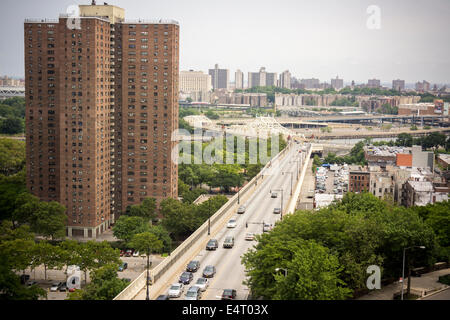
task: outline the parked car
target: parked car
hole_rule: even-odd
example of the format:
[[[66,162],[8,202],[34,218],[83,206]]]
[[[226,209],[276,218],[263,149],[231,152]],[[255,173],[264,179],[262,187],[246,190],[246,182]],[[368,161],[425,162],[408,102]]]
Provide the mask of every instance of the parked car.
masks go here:
[[[247,233],[245,237],[245,240],[251,241],[255,240],[255,236],[254,233]]]
[[[37,285],[38,283],[39,282],[32,280],[28,280],[30,281],[27,281],[26,285],[29,286]]]
[[[243,205],[239,207],[237,211],[238,214],[242,214],[245,213],[246,207]]]
[[[68,290],[66,282],[63,282],[59,287],[58,291],[59,290],[61,292],[66,292]]]
[[[184,285],[181,283],[175,283],[173,284],[172,284],[168,291],[168,296],[171,298],[176,298],[181,296],[181,295],[184,291]]]
[[[206,246],[206,250],[216,250],[218,247],[218,241],[215,239],[210,239],[207,244]]]
[[[271,194],[271,198],[277,198],[277,193],[276,192],[272,192]]]
[[[198,277],[196,284],[195,282],[195,286],[196,286],[200,287],[201,291],[205,291],[207,288],[209,284],[209,282],[207,278],[201,277],[199,279]]]
[[[139,252],[137,251],[135,251],[132,256],[135,257],[139,257]]]
[[[58,291],[59,288],[62,284],[62,282],[55,282],[51,284],[50,290],[51,292],[55,292]]]
[[[123,270],[127,269],[128,265],[126,262],[122,262],[122,264],[118,267],[118,271],[125,271]]]
[[[160,295],[154,300],[169,300],[169,296],[167,295]]]
[[[235,228],[237,226],[237,222],[236,219],[230,219],[227,224],[227,228]]]
[[[273,209],[273,213],[276,214],[280,214],[281,213],[281,209],[277,207]]]
[[[131,257],[133,253],[133,250],[132,249],[128,249],[127,251],[126,249],[125,256],[127,257]]]
[[[196,286],[191,286],[186,293],[185,298],[185,300],[199,300],[201,297],[201,291],[200,287]]]
[[[216,271],[216,269],[215,267],[211,265],[207,265],[204,269],[202,274],[204,278],[211,278],[215,275]]]
[[[121,257],[124,256],[125,252],[124,250],[120,250],[120,255]]]
[[[179,280],[179,282],[185,285],[190,283],[193,279],[193,274],[190,272],[183,272],[180,277]]]
[[[221,300],[232,300],[236,299],[236,290],[234,289],[225,289],[222,294]]]
[[[225,248],[232,248],[234,245],[234,237],[232,236],[227,236],[224,241],[223,246]]]
[[[189,262],[186,268],[186,271],[191,272],[195,272],[199,269],[200,265],[200,262],[198,260],[194,260]]]

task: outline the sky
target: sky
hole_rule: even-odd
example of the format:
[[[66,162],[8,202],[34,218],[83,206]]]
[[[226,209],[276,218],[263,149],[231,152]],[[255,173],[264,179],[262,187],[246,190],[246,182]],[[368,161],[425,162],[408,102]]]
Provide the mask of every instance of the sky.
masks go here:
[[[348,82],[366,83],[369,78],[381,79],[381,83],[392,83],[392,79],[404,79],[408,84],[423,80],[439,84],[450,83],[450,0],[310,0],[151,0],[106,0],[110,4],[125,8],[126,19],[152,18],[174,19],[180,23],[180,70],[200,70],[206,72],[217,63],[220,68],[229,69],[232,82],[236,69],[242,70],[247,81],[247,72],[257,72],[263,65],[267,72],[282,72],[288,69],[295,78],[318,78],[329,83],[331,78],[338,76]],[[71,5],[90,4],[91,0],[0,0],[0,75],[22,77],[24,73],[23,25],[25,18],[56,18]]]

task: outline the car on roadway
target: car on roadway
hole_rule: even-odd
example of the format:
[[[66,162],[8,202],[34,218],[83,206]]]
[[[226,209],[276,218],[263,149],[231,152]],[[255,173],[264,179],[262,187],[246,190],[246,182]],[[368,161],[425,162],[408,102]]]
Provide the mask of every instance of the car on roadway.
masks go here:
[[[51,284],[50,290],[51,292],[55,292],[58,291],[59,288],[62,284],[62,282],[55,282]]]
[[[122,264],[118,267],[118,271],[125,271],[123,270],[127,269],[128,265],[126,262],[122,262]]]
[[[186,271],[189,272],[195,272],[199,269],[200,265],[200,262],[197,260],[193,260],[189,262],[186,268]]]
[[[255,234],[253,233],[246,233],[245,238],[245,240],[251,241],[255,240]]]
[[[169,300],[169,296],[167,295],[160,295],[154,300]]]
[[[276,214],[280,214],[281,213],[281,209],[279,207],[275,207],[273,210],[273,213]]]
[[[207,278],[201,277],[199,279],[198,277],[196,284],[195,282],[195,286],[196,286],[200,287],[201,291],[205,291],[209,285],[209,280]]]
[[[184,301],[185,300],[200,300],[201,296],[201,291],[200,287],[196,286],[191,286],[186,293]]]
[[[193,274],[190,272],[183,272],[180,277],[179,279],[179,283],[181,283],[185,285],[189,284],[193,279]]]
[[[237,222],[236,219],[230,219],[227,224],[227,228],[235,228],[237,226]]]
[[[270,224],[265,223],[263,227],[263,232],[268,232],[272,230],[272,225]]]
[[[276,192],[272,192],[271,194],[271,198],[277,198],[277,193]]]
[[[234,237],[232,236],[227,236],[224,241],[223,246],[225,248],[232,248],[234,245]]]
[[[221,299],[224,300],[235,300],[237,295],[237,294],[235,289],[224,289]]]
[[[215,266],[209,265],[207,265],[204,269],[202,274],[204,278],[211,278],[215,275],[216,271],[216,270]]]
[[[39,282],[32,280],[28,280],[30,281],[27,281],[26,285],[29,286],[37,285],[38,283]]]
[[[237,212],[238,214],[242,214],[245,213],[246,209],[247,208],[243,205],[242,205],[238,208]]]
[[[171,298],[177,298],[181,296],[184,291],[184,285],[181,283],[176,283],[172,284],[168,291],[168,296]]]
[[[207,244],[206,246],[206,250],[216,250],[218,247],[218,241],[215,239],[210,239]]]
[[[68,290],[66,282],[64,282],[59,286],[58,290],[61,292],[66,292]]]

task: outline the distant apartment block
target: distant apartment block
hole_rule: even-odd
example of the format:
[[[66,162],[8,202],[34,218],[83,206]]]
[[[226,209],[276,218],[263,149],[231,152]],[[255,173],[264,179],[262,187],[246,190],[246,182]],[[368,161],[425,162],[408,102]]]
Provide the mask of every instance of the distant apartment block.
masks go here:
[[[279,87],[289,89],[291,89],[291,73],[287,70],[280,74],[279,81]]]
[[[356,166],[349,166],[349,176],[348,191],[351,192],[357,193],[368,192],[370,189],[370,173],[367,169],[366,167]]]
[[[430,90],[430,83],[424,80],[421,83],[420,81],[415,84],[415,87],[416,91],[421,92],[425,92]]]
[[[212,86],[214,90],[219,89],[228,89],[230,80],[229,77],[229,70],[227,69],[219,69],[218,64],[216,64],[214,69],[209,69],[208,73],[211,77],[212,82]]]
[[[335,79],[331,79],[331,87],[336,90],[339,90],[343,88],[344,87],[343,80],[344,79],[339,79],[337,75]]]
[[[393,80],[392,85],[392,89],[396,91],[404,91],[405,87],[405,80],[396,79],[398,80]]]
[[[179,61],[179,24],[172,20],[125,20],[124,9],[107,4],[103,5],[80,5],[79,26],[72,27],[67,15],[61,15],[59,19],[26,19],[24,26],[26,90],[26,156],[27,188],[34,195],[45,201],[57,201],[67,208],[67,235],[95,238],[106,230],[128,206],[142,202],[147,197],[156,198],[158,202],[169,197],[177,197],[178,166],[172,160],[171,152],[176,143],[171,140],[171,133],[178,127]]]
[[[303,87],[306,89],[318,89],[320,85],[320,83],[319,79],[312,78],[310,79],[302,79],[301,78],[300,83],[305,86]]]
[[[436,110],[435,105],[434,103],[413,103],[409,104],[400,104],[398,107],[398,115],[413,115],[417,116],[426,115],[435,115],[438,113],[434,110]]]
[[[0,86],[7,87],[23,87],[25,86],[25,82],[24,79],[17,79],[11,78],[7,76],[2,76],[4,77],[0,77]]]
[[[378,79],[369,79],[368,82],[367,87],[370,88],[379,88],[381,87],[380,80]]]
[[[272,73],[266,72],[266,71],[265,67],[261,67],[259,72],[249,72],[248,75],[248,88],[256,87],[261,86],[276,86],[277,84],[277,75],[276,73]]]
[[[188,70],[190,71],[181,71],[179,80],[180,84],[180,99],[186,100],[184,99],[190,98],[194,101],[203,102],[209,102],[210,91],[212,90],[212,84],[211,75],[198,71]]]
[[[240,70],[238,69],[235,73],[235,89],[244,89],[244,73]]]

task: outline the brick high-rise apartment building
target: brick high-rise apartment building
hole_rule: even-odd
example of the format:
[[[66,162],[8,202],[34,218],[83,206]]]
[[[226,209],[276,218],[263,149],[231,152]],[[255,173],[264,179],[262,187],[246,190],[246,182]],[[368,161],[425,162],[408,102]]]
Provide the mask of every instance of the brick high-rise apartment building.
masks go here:
[[[26,138],[27,186],[31,193],[46,201],[58,201],[67,208],[67,228],[69,236],[95,237],[106,230],[127,206],[140,203],[144,198],[155,197],[158,202],[166,197],[177,197],[177,165],[172,161],[171,153],[176,142],[171,139],[172,133],[178,126],[179,25],[174,21],[128,21],[124,19],[124,10],[115,6],[94,4],[80,7],[80,17],[73,18],[63,15],[58,19],[26,20],[24,25],[26,85]]]

